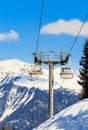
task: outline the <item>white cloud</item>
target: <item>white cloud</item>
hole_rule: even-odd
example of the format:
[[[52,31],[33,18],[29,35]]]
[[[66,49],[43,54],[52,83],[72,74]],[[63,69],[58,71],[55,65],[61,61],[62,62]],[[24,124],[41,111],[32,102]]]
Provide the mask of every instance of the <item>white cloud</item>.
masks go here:
[[[19,39],[19,35],[16,31],[12,30],[8,31],[10,32],[2,33],[0,33],[0,41],[6,41],[15,40],[15,41]]]
[[[50,23],[46,25],[41,28],[41,33],[48,34],[53,34],[57,35],[59,34],[66,33],[64,34],[75,35],[73,36],[77,35],[83,23],[82,21],[81,23],[81,21],[77,19],[73,19],[68,21],[66,21],[63,19],[57,21],[56,22]],[[85,22],[85,23],[80,33],[81,36],[88,36],[88,22]]]

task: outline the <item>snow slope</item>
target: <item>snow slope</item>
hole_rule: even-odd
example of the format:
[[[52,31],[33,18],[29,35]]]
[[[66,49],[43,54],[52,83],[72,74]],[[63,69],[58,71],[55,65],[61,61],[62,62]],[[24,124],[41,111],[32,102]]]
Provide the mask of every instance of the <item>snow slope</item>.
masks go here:
[[[88,99],[84,99],[86,100],[83,100],[79,102],[78,102],[75,104],[71,106],[66,108],[66,109],[63,110],[59,113],[47,121],[42,124],[38,127],[32,130],[88,130]]]

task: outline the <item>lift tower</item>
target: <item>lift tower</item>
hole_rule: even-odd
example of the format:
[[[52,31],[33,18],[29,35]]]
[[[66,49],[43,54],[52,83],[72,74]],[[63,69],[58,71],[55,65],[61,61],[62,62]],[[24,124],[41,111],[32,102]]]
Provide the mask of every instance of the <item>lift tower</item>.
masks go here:
[[[53,116],[54,110],[54,95],[53,91],[54,85],[54,66],[58,64],[63,65],[64,65],[68,62],[69,56],[70,55],[67,55],[66,51],[57,51],[59,50],[51,51],[48,50],[44,51],[38,51],[36,56],[34,52],[34,63],[39,65],[44,64],[48,65],[49,67],[49,108],[48,112],[49,110],[48,116],[49,114],[49,118]]]

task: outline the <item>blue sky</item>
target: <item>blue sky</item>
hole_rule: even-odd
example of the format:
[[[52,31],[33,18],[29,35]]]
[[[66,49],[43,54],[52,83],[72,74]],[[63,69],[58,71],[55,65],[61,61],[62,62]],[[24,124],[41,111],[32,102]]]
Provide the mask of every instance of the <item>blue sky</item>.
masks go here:
[[[4,1],[0,1],[0,60],[17,59],[18,59],[25,62],[31,63],[32,61],[32,53],[35,51],[36,47],[36,43],[39,24],[41,6],[42,2],[42,0],[13,0],[15,1],[9,0],[2,0]],[[40,38],[39,43],[38,50],[64,50],[69,51],[73,43],[82,23],[85,17],[88,13],[88,0],[59,0],[44,0],[44,7],[42,21]],[[73,68],[78,69],[79,65],[80,56],[82,56],[82,50],[84,42],[88,35],[88,17],[85,24],[85,25],[74,47],[71,52],[72,56],[72,62]]]

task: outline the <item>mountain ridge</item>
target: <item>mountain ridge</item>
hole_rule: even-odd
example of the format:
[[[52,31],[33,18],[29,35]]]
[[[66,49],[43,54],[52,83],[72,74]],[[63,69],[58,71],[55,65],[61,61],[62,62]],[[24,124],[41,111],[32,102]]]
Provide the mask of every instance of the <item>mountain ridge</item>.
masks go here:
[[[24,77],[29,76],[30,78],[30,80],[34,80],[34,78],[37,82],[37,79],[41,81],[41,80],[45,80],[47,83],[46,82],[47,86],[46,88],[44,87],[41,88],[43,89],[48,89],[49,73],[48,69],[44,69],[43,67],[43,75],[37,76],[30,77],[32,76],[28,74],[28,71],[30,71],[31,66],[32,65],[18,60],[16,59],[10,59],[12,60],[8,60],[2,61],[0,63],[0,77],[2,77],[1,80],[5,78],[6,77],[13,76],[11,77],[19,75],[21,75],[19,76],[24,75],[22,76],[27,75]],[[65,80],[61,79],[60,74],[60,66],[58,69],[58,67],[54,69],[54,84],[55,88],[58,88],[59,85],[60,87],[63,86],[64,88],[64,81],[65,83],[65,88],[67,88],[75,90],[77,89],[78,92],[81,88],[81,86],[79,85],[78,84],[77,82],[78,78],[79,77],[74,74],[73,79],[69,79]],[[69,82],[70,82],[71,81],[72,86],[71,88]],[[38,85],[35,86],[39,87]],[[76,84],[76,89],[75,87]],[[41,85],[42,87],[42,84]]]
[[[31,64],[26,64],[17,60],[17,62],[14,60],[10,60],[8,64],[7,62],[9,61],[4,61],[4,64],[0,64],[0,70],[5,73],[7,72],[9,74],[1,77],[4,77],[0,79],[0,105],[1,103],[0,110],[1,110],[0,115],[0,126],[4,119],[8,126],[12,127],[16,126],[16,130],[22,129],[23,127],[23,130],[31,130],[38,125],[46,120],[47,120],[48,114],[48,99],[49,93],[48,88],[49,90],[48,83],[49,78],[48,75],[48,69],[43,69],[44,72],[43,75],[42,75],[38,77],[32,77],[28,74],[28,70],[30,70]],[[56,69],[54,73],[55,77],[54,82],[54,107],[54,114],[56,114],[57,113],[63,109],[79,100],[80,87],[78,86],[76,90],[77,82],[77,78],[75,75],[73,80],[72,78],[70,83],[69,85],[69,80],[64,80],[64,83],[60,78],[59,71],[60,73],[59,69]],[[12,69],[10,69],[11,63],[12,65]],[[21,64],[20,66],[18,65]],[[14,74],[13,72],[14,70]]]

